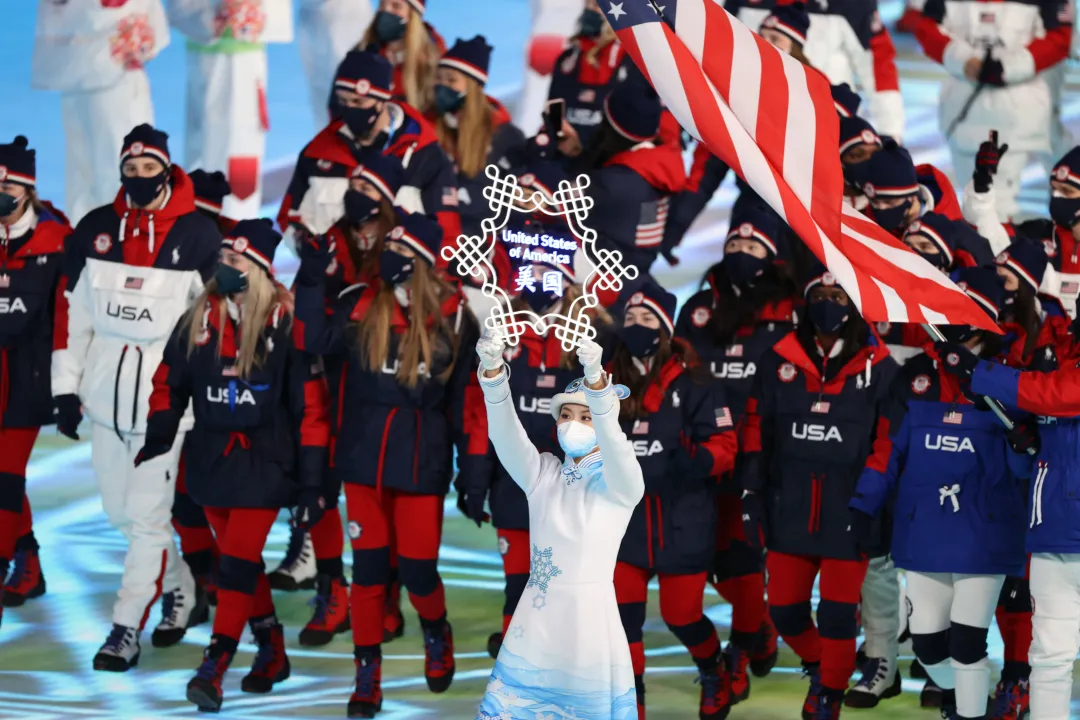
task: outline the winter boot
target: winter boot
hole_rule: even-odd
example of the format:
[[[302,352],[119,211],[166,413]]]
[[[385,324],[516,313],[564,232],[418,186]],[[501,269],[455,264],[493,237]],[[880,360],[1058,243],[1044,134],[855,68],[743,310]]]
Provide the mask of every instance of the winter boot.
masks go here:
[[[1009,679],[1003,677],[996,687],[990,720],[1022,720],[1027,717],[1030,711],[1029,681],[1027,678]]]
[[[941,708],[943,705],[943,695],[945,691],[934,683],[932,679],[927,679],[923,688],[920,694],[920,706],[924,708]]]
[[[955,694],[955,690],[950,690],[940,689],[942,701],[940,707],[940,714],[942,719],[953,720],[957,715],[957,708]]]
[[[374,718],[381,709],[383,697],[381,687],[381,657],[375,656],[366,656],[355,659],[356,673],[354,691],[348,703],[347,718]]]
[[[315,610],[311,619],[301,631],[299,635],[299,642],[301,646],[319,647],[329,644],[335,635],[350,630],[349,587],[344,578],[332,578],[328,575],[319,575],[316,580],[316,595],[314,599]]]
[[[503,633],[494,633],[489,636],[487,643],[487,650],[489,655],[492,659],[496,659],[503,643]]]
[[[809,676],[810,684],[802,710],[802,720],[835,720],[839,717],[843,703],[844,691],[827,688],[821,684],[820,667],[818,663],[808,664],[804,663],[804,674]]]
[[[863,670],[863,666],[868,662],[868,657],[865,651],[865,643],[861,643],[858,647],[856,654],[856,667],[861,673]]]
[[[749,665],[751,673],[756,677],[761,678],[768,676],[777,662],[778,656],[778,635],[771,619],[767,616],[759,631],[759,645],[755,652],[751,652]]]
[[[424,628],[425,654],[424,672],[429,690],[434,693],[443,693],[450,687],[455,669],[453,638],[451,624],[443,621],[440,627]]]
[[[133,667],[137,666],[140,654],[139,634],[136,629],[114,624],[110,633],[93,660],[93,669],[97,671],[114,672],[125,672]]]
[[[862,666],[862,676],[856,684],[847,694],[844,701],[844,705],[851,708],[875,708],[881,700],[899,696],[902,691],[900,675],[896,667],[883,658],[868,658]]]
[[[400,608],[400,595],[401,585],[396,580],[388,585],[384,605],[384,630],[383,643],[388,643],[404,634],[404,617]]]
[[[729,676],[730,699],[732,707],[750,696],[750,682],[748,669],[750,662],[750,655],[743,649],[730,641],[725,651],[725,662]]]
[[[282,625],[272,616],[266,620],[250,622],[250,626],[258,649],[250,673],[243,678],[240,689],[244,692],[262,694],[270,692],[274,685],[289,678],[291,670],[286,652]]]
[[[2,603],[3,607],[18,607],[23,605],[27,599],[38,598],[46,593],[46,582],[41,570],[38,552],[36,548],[16,551],[11,575],[3,588]]]
[[[699,720],[724,720],[730,714],[731,704],[729,678],[723,655],[718,652],[716,656],[708,661],[702,661],[698,662],[700,674],[696,681],[701,685],[699,704]]]
[[[180,642],[188,628],[207,622],[209,618],[209,606],[205,590],[195,584],[193,596],[179,589],[162,594],[162,620],[153,631],[151,639],[153,647],[160,648],[170,647]]]
[[[295,591],[301,589],[314,589],[317,572],[315,556],[312,542],[309,533],[292,525],[290,537],[285,556],[280,564],[268,577],[271,588],[276,590],[289,591]]]
[[[235,642],[215,636],[204,652],[204,659],[193,678],[187,683],[186,696],[187,700],[196,705],[201,712],[219,712],[223,701],[222,682],[235,654]]]

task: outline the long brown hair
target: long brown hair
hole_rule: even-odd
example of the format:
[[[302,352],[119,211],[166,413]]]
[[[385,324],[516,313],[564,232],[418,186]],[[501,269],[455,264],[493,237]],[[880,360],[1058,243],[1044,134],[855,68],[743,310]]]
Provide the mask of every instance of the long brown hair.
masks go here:
[[[470,178],[477,177],[486,165],[494,129],[493,110],[479,82],[469,76],[467,83],[464,104],[458,116],[458,128],[453,128],[448,125],[443,115],[439,115],[435,121],[435,130],[444,151],[456,162],[459,172]]]
[[[248,272],[248,287],[244,293],[236,347],[237,356],[234,366],[240,379],[248,379],[253,369],[263,366],[270,349],[262,339],[271,313],[280,306],[282,314],[280,322],[291,327],[293,308],[293,299],[287,288],[277,283],[266,273],[254,267]],[[208,314],[216,306],[218,317],[218,327],[223,329],[228,321],[226,300],[218,292],[216,279],[210,279],[203,291],[180,321],[187,326],[188,357],[200,343],[200,336],[207,332]],[[219,332],[216,351],[219,358],[223,333]]]
[[[610,327],[613,322],[609,313],[600,305],[584,309],[582,303],[574,304],[584,293],[581,285],[572,283],[564,291],[560,312],[566,314],[569,308],[577,307],[572,318],[576,320],[583,316],[588,318],[593,327],[599,329]],[[571,370],[579,367],[576,351],[568,352],[564,350],[560,355],[559,369],[566,370]],[[515,311],[520,310],[532,310],[527,302],[520,296],[511,301],[511,309]],[[566,320],[558,319],[551,324],[562,327],[566,325]]]
[[[440,53],[421,15],[411,8],[403,39],[404,53],[402,64],[402,77],[404,88],[395,88],[395,93],[404,96],[408,104],[422,112],[427,112],[434,102],[434,84],[435,70]],[[365,32],[357,49],[363,50],[383,46],[375,31],[374,19]]]
[[[459,308],[459,321],[452,323],[442,314],[442,304],[457,291],[454,287],[423,262],[417,260],[410,282],[410,304],[407,310],[409,326],[400,337],[397,350],[398,362],[396,377],[399,383],[411,389],[416,387],[420,379],[420,364],[424,363],[430,374],[434,358],[441,352],[448,352],[450,360],[445,370],[434,379],[444,384],[451,374],[458,356],[460,337],[460,324],[469,313],[463,306]],[[391,324],[397,299],[392,285],[383,283],[377,292],[364,318],[355,324],[357,346],[364,368],[378,372],[388,359],[393,331]]]
[[[627,386],[630,391],[629,398],[620,401],[620,420],[633,420],[640,419],[648,415],[644,405],[647,389],[657,382],[661,371],[674,356],[678,356],[692,380],[696,382],[704,382],[708,379],[703,370],[697,354],[689,344],[678,338],[673,338],[663,326],[659,331],[659,346],[656,353],[650,358],[647,372],[642,374],[634,364],[633,357],[624,345],[620,343],[613,354],[610,364],[613,381]]]

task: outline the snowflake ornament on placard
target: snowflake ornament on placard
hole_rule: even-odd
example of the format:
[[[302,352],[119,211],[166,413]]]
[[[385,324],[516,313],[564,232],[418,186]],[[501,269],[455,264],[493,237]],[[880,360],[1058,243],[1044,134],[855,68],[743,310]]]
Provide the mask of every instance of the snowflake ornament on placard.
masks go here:
[[[522,335],[530,327],[543,336],[551,328],[565,351],[570,351],[597,335],[584,311],[599,305],[597,291],[620,291],[625,280],[634,280],[638,275],[638,268],[624,264],[622,251],[601,249],[596,246],[596,232],[584,224],[594,203],[584,192],[591,182],[587,175],[579,175],[575,181],[561,180],[550,202],[537,190],[528,195],[514,174],[503,175],[497,165],[489,165],[484,172],[491,183],[482,190],[493,216],[482,220],[482,237],[459,235],[455,246],[445,246],[440,253],[445,261],[458,263],[460,270],[482,280],[482,293],[496,302],[484,325],[512,346],[517,345]],[[588,277],[582,279],[583,294],[561,312],[540,315],[530,310],[511,310],[509,293],[501,288],[491,257],[501,231],[507,226],[514,213],[532,214],[537,212],[564,219],[579,248],[592,267]],[[529,285],[535,281],[530,274],[527,280],[520,274],[515,279],[515,286]],[[543,282],[546,288],[550,282],[545,278]]]

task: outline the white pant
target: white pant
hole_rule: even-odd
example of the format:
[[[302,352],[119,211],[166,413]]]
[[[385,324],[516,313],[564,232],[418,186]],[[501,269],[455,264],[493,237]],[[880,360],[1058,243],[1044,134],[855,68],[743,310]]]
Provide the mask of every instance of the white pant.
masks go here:
[[[1070,716],[1070,702],[1073,684],[1074,661],[1080,648],[1080,554],[1032,554],[1030,569],[1030,584],[1033,607],[1033,632],[1029,658],[1032,669],[1030,680],[1031,708],[1030,720],[1067,720]]]
[[[337,67],[348,52],[358,44],[373,16],[372,3],[355,0],[302,0],[299,6],[297,36],[301,60],[308,82],[315,127],[320,129],[328,123],[328,103]]]
[[[898,652],[898,638],[900,631],[900,592],[897,573],[890,556],[870,560],[861,595],[861,616],[865,639],[865,652],[868,657],[885,659],[889,664],[890,672],[895,672]]]
[[[201,168],[209,172],[220,170],[227,174],[233,193],[224,199],[222,214],[235,219],[258,217],[262,199],[262,175],[268,125],[266,93],[267,81],[267,57],[264,47],[241,52],[215,52],[191,48],[190,44],[187,51],[188,82],[187,87],[187,115],[185,153],[185,167],[189,169]]]
[[[121,585],[113,611],[113,623],[142,630],[151,607],[161,593],[180,589],[188,598],[194,594],[194,578],[178,554],[171,525],[172,509],[179,458],[185,433],[179,433],[170,452],[134,467],[134,459],[146,439],[144,435],[125,435],[122,441],[113,429],[98,423],[92,423],[92,462],[102,497],[102,505],[111,525],[121,532],[129,542]]]
[[[979,628],[988,628],[993,617],[1005,576],[1001,575],[974,575],[939,573],[923,573],[907,571],[907,594],[912,610],[908,626],[913,635],[927,635],[949,630],[953,623]],[[991,684],[991,670],[989,660],[985,657],[973,664],[961,664],[954,659],[936,664],[922,663],[930,676],[939,687],[956,690],[957,710],[962,717],[983,717]]]
[[[1017,198],[1021,189],[1021,175],[1031,159],[1031,153],[1010,149],[1001,158],[996,174],[993,180],[998,217],[1003,223],[1019,213]],[[964,188],[970,180],[975,168],[976,155],[959,149],[950,142],[950,150],[954,177],[958,188]],[[1002,138],[1001,143],[1008,142]]]
[[[153,111],[148,79],[144,70],[126,72],[120,81],[111,87],[90,91],[70,91],[61,93],[61,107],[66,141],[66,214],[74,225],[92,209],[112,202],[120,188],[120,154],[124,137],[138,124],[153,123]]]

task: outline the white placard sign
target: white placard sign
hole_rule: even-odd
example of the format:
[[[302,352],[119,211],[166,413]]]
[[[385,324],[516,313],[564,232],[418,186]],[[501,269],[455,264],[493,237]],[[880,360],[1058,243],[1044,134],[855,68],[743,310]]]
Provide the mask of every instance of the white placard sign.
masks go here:
[[[584,341],[597,335],[584,310],[598,306],[597,291],[621,291],[624,280],[634,280],[638,274],[637,267],[624,265],[622,251],[596,248],[596,231],[584,225],[594,201],[583,192],[591,183],[587,175],[579,175],[575,182],[561,181],[551,203],[537,190],[528,195],[514,174],[503,175],[497,166],[489,165],[484,172],[491,183],[482,190],[493,216],[482,220],[482,237],[460,235],[455,246],[445,246],[441,252],[444,261],[457,261],[460,271],[483,280],[482,293],[496,302],[484,325],[511,345],[516,345],[527,328],[532,327],[539,335],[553,329],[564,350],[571,351]],[[540,262],[574,266],[574,253],[580,251],[592,267],[590,274],[583,280],[583,294],[558,313],[538,314],[527,309],[512,310],[508,293],[500,287],[495,267],[491,261],[495,244],[501,239],[512,246],[510,253],[515,260],[527,260],[526,253],[537,253]],[[505,230],[514,212],[530,215],[538,212],[548,216],[564,218],[576,244],[540,233],[534,235]],[[518,273],[529,277],[515,277],[512,287],[528,284],[532,268],[525,267]],[[548,277],[536,281],[547,285]]]

